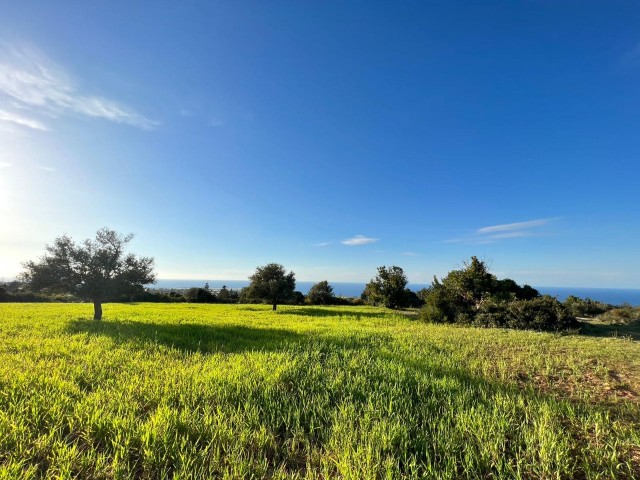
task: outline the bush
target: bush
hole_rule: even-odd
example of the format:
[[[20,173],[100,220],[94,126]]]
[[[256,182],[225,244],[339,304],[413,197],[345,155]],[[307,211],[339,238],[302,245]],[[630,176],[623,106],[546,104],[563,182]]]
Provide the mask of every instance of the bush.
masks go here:
[[[597,320],[604,323],[615,325],[635,325],[640,324],[640,307],[633,307],[629,305],[625,305],[618,308],[614,308],[598,316]]]
[[[403,305],[408,308],[418,308],[422,306],[424,302],[420,296],[415,292],[407,288],[404,293],[404,298]]]
[[[191,288],[184,292],[184,297],[187,302],[196,303],[215,303],[216,299],[215,295],[208,290],[204,288]]]
[[[577,323],[575,319],[559,301],[553,297],[546,295],[530,300],[518,300],[510,302],[488,302],[480,308],[473,321],[475,325],[487,327],[505,327],[509,328],[554,331],[564,330],[577,327]]]
[[[438,283],[429,288],[421,291],[424,301],[424,305],[421,310],[420,315],[421,319],[428,322],[437,323],[454,323],[462,312],[460,309],[460,304],[456,302],[451,292]]]
[[[382,306],[386,308],[401,308],[406,307],[407,296],[405,291],[408,280],[401,267],[394,266],[388,267],[382,266],[378,268],[378,274],[366,285],[361,297],[363,301],[371,305]]]
[[[565,299],[564,304],[565,306],[572,315],[578,317],[593,317],[604,313],[614,308],[613,305],[608,304],[590,299],[591,298],[582,299],[575,296],[570,296]]]
[[[307,295],[307,300],[309,304],[314,305],[331,305],[336,303],[336,297],[334,296],[333,287],[326,281],[320,281],[312,286],[309,291]]]
[[[223,287],[218,291],[217,296],[217,301],[221,303],[238,303],[239,299],[239,292],[236,290],[229,290],[224,284]]]
[[[290,298],[287,302],[287,304],[294,305],[303,305],[305,302],[305,296],[302,292],[298,291],[294,291]]]
[[[484,263],[473,256],[463,270],[454,270],[440,281],[435,277],[432,286],[419,292],[425,303],[420,314],[422,320],[431,322],[467,324],[488,327],[503,327],[521,329],[550,330],[555,331],[575,327],[575,319],[567,309],[555,298],[548,296],[540,297],[537,291],[528,285],[520,286],[511,279],[498,280],[495,276],[489,273]]]

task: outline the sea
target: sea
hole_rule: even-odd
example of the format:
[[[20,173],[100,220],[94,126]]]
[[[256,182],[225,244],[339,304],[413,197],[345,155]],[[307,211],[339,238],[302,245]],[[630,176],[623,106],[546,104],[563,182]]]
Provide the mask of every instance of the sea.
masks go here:
[[[629,304],[633,306],[640,306],[640,289],[591,288],[575,287],[556,287],[534,286],[540,293],[551,295],[562,301],[571,295],[582,298],[587,298],[615,305]],[[152,288],[163,289],[185,289],[193,287],[203,287],[207,282],[212,289],[219,289],[225,286],[229,289],[238,290],[248,285],[248,281],[240,280],[185,280],[159,279]],[[351,297],[359,297],[364,289],[366,283],[352,282],[330,282],[336,296]],[[306,294],[315,282],[307,281],[296,281],[296,289]],[[417,291],[428,286],[427,284],[417,284],[411,283],[407,286],[412,290]]]

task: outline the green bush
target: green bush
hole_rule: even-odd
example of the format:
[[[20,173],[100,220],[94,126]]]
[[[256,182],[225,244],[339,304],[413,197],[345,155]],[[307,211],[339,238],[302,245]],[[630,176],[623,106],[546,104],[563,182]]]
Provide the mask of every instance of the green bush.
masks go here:
[[[196,303],[215,303],[216,299],[215,295],[208,290],[204,288],[197,288],[193,287],[184,292],[184,297],[187,302]]]
[[[336,303],[336,298],[334,295],[333,287],[326,281],[321,281],[313,285],[310,289],[307,295],[307,302],[312,305],[331,305]]]
[[[465,269],[454,270],[441,280],[435,278],[431,287],[421,291],[420,295],[425,303],[421,310],[420,318],[428,322],[465,324],[487,327],[495,327],[558,331],[576,326],[574,318],[569,310],[555,298],[548,296],[540,297],[537,291],[527,285],[520,287],[515,281],[508,279],[499,280],[489,272],[484,262],[472,257],[471,261],[465,264]]]
[[[566,330],[577,326],[576,320],[558,300],[553,297],[546,295],[529,300],[519,300],[508,302],[488,302],[480,308],[473,321],[474,325],[489,327],[503,327],[519,329],[527,329],[553,331]]]
[[[608,304],[590,299],[591,298],[582,299],[572,295],[567,297],[563,303],[568,310],[573,316],[580,317],[593,317],[604,313],[614,308],[613,305]]]

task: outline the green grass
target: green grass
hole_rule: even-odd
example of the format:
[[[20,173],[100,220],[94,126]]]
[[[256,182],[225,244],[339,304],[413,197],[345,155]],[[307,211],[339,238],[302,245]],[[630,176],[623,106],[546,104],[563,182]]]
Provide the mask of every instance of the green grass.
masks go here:
[[[91,304],[0,304],[0,478],[461,478],[640,478],[640,343],[629,337],[614,338],[427,325],[381,309],[362,307],[282,307],[274,314],[269,306],[161,304],[105,305],[105,321],[91,321]]]

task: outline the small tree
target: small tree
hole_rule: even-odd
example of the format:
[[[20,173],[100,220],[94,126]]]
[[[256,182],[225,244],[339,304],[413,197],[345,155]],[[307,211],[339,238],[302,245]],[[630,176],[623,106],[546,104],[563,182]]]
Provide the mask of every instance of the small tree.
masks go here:
[[[227,287],[226,285],[223,285],[221,289],[219,291],[217,295],[217,296],[219,300],[220,301],[224,303],[229,301],[230,299],[230,292]]]
[[[490,273],[485,262],[481,261],[473,255],[470,262],[464,262],[464,269],[451,271],[442,281],[443,286],[449,290],[460,301],[470,308],[477,310],[480,306],[496,289],[497,278]]]
[[[334,303],[336,299],[333,292],[333,287],[326,281],[321,281],[313,285],[310,289],[307,295],[307,299],[310,304],[315,305],[330,305]]]
[[[37,261],[29,261],[23,264],[26,271],[20,276],[27,282],[33,291],[45,290],[54,293],[72,293],[82,298],[91,300],[94,305],[94,320],[102,320],[102,302],[119,295],[141,289],[143,285],[155,283],[154,260],[150,257],[137,257],[132,254],[125,254],[126,245],[134,238],[132,234],[123,236],[107,228],[98,229],[94,240],[88,239],[81,243],[76,243],[69,237],[65,235],[54,240],[53,244],[45,246],[46,254]]]
[[[295,290],[295,276],[294,272],[287,273],[285,269],[281,264],[271,263],[261,267],[257,267],[255,273],[249,277],[250,283],[246,291],[246,298],[267,301],[272,305],[274,312],[279,302],[284,302],[292,298]]]
[[[408,282],[407,277],[405,276],[402,268],[395,266],[390,267],[382,266],[378,268],[378,275],[367,284],[363,293],[363,299],[369,303],[375,305],[382,305],[388,308],[397,308],[405,306],[406,297],[405,288]]]

